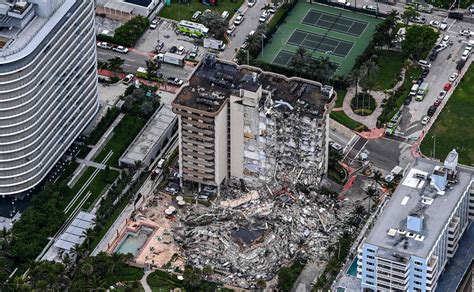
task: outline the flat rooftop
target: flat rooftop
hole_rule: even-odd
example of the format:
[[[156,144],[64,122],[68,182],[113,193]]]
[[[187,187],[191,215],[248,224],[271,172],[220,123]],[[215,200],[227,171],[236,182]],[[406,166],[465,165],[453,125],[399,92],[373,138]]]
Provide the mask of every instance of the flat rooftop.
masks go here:
[[[438,172],[439,168],[444,167],[442,163],[420,158],[418,158],[410,169],[409,169],[382,213],[376,222],[365,243],[379,246],[378,256],[389,259],[393,258],[394,254],[408,258],[408,254],[426,258],[442,230],[447,223],[459,200],[472,184],[474,171],[457,165],[457,182],[448,184],[443,195],[433,186],[427,178],[431,177],[431,182],[433,171]],[[407,230],[407,217],[414,214],[423,217],[423,224],[420,232],[416,232]],[[407,231],[405,235],[394,231]],[[412,232],[411,238],[407,237],[408,232]]]
[[[218,112],[231,94],[239,96],[240,89],[256,92],[260,87],[264,90],[272,93],[272,99],[278,101],[286,102],[292,106],[302,105],[305,109],[314,113],[314,114],[322,116],[326,109],[326,105],[330,98],[323,95],[322,85],[317,82],[294,77],[290,78],[277,74],[269,72],[264,72],[257,68],[246,66],[239,66],[233,63],[211,57],[209,56],[204,58],[189,81],[188,85],[183,88],[173,102],[174,104],[189,107],[208,112]]]

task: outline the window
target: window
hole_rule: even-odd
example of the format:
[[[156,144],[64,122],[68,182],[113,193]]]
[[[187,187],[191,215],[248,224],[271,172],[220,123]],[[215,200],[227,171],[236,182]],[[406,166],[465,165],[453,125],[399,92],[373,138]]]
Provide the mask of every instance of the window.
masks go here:
[[[367,265],[373,266],[376,265],[372,262],[367,262]]]
[[[368,251],[366,252],[375,253],[375,250],[369,248],[365,249]]]
[[[414,281],[415,284],[418,285],[422,285],[422,283],[418,281]]]
[[[420,278],[421,280],[422,276],[421,275],[415,274],[414,275],[415,278]]]
[[[423,265],[423,263],[416,261],[414,261],[415,265]]]
[[[372,275],[366,275],[367,278],[374,279],[374,276]]]
[[[413,269],[418,272],[422,272],[422,269],[416,268]]]
[[[374,272],[374,269],[369,268],[365,269],[370,272]]]
[[[373,285],[375,283],[371,281],[366,281],[366,284],[371,285]]]
[[[367,258],[370,259],[375,259],[375,257],[370,255],[367,255]]]

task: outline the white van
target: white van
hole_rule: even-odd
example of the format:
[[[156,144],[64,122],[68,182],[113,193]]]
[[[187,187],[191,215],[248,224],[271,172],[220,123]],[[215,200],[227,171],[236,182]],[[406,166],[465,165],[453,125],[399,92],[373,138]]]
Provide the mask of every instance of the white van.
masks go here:
[[[429,61],[423,60],[419,60],[418,63],[421,67],[425,68],[429,68],[431,67],[431,63],[427,62]]]
[[[442,44],[443,43],[447,44],[449,42],[450,36],[446,35],[445,35],[442,40]]]
[[[229,16],[229,12],[227,11],[223,11],[225,12],[222,12],[221,16],[223,19],[227,19]]]
[[[409,96],[415,96],[417,93],[419,88],[419,84],[414,84],[411,89],[409,94],[411,95]]]
[[[469,57],[471,53],[470,52],[470,51],[466,49],[466,50],[463,51],[461,58],[462,61],[466,61]]]

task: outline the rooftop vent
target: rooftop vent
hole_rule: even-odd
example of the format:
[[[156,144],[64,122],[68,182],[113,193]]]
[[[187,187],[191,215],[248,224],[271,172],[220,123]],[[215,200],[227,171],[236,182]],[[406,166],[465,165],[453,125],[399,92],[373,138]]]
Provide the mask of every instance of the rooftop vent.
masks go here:
[[[449,169],[455,171],[457,167],[458,161],[458,154],[456,150],[454,149],[451,151],[450,151],[444,162],[444,166]]]
[[[444,194],[445,188],[446,190],[447,180],[447,172],[446,168],[438,166],[436,166],[432,174],[430,183],[438,192],[438,194]]]
[[[407,230],[415,232],[421,232],[423,224],[423,216],[416,214],[411,214],[407,216]]]

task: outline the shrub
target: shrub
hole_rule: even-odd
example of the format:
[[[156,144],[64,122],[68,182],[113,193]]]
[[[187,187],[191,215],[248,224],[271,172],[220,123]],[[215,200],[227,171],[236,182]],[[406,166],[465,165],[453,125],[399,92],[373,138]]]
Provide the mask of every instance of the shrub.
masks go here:
[[[376,102],[375,100],[370,94],[366,93],[358,93],[358,95],[351,100],[351,108],[354,112],[355,113],[362,116],[369,115],[375,110],[376,106]]]

